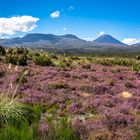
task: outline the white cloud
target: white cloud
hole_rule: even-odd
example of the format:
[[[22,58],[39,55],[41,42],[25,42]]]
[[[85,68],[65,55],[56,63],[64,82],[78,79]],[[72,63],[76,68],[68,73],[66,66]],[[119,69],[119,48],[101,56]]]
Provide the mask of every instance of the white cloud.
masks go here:
[[[40,19],[38,18],[37,18],[30,16],[14,16],[16,17],[4,18],[6,17],[0,18],[0,36],[11,35],[13,35],[19,32],[27,32],[32,30],[37,27],[37,26],[36,22]]]
[[[65,31],[68,29],[65,27],[62,29]]]
[[[84,40],[88,41],[92,41],[96,38],[83,38]]]
[[[139,40],[135,38],[126,38],[121,41],[124,43],[130,45],[140,42],[140,40]]]
[[[75,10],[75,7],[71,5],[68,9],[71,10]]]
[[[105,34],[105,32],[103,31],[101,31],[98,36],[101,36]]]
[[[61,15],[60,11],[56,10],[58,11],[55,11],[49,15],[53,18],[57,18],[60,17],[60,13]]]

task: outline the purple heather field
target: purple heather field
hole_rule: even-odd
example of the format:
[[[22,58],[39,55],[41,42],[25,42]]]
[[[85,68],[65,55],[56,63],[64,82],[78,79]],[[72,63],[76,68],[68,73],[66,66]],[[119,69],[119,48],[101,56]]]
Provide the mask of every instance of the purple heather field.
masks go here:
[[[0,76],[0,86],[1,90],[5,93],[10,95],[12,90],[17,84],[17,80],[20,76],[23,71],[28,70],[28,74],[23,79],[18,88],[17,96],[21,102],[28,103],[35,105],[43,105],[46,109],[44,115],[54,115],[58,119],[67,115],[72,121],[71,123],[75,130],[83,134],[88,134],[91,132],[95,132],[96,135],[100,134],[101,135],[107,132],[117,134],[118,138],[126,140],[133,140],[136,134],[136,128],[140,126],[140,73],[130,70],[130,68],[123,66],[106,66],[99,64],[92,64],[88,67],[81,65],[74,68],[61,68],[49,66],[42,67],[34,64],[31,64],[27,66],[13,66],[9,69],[7,64],[0,63],[0,73],[4,72],[4,76]],[[44,125],[41,129],[46,128]]]

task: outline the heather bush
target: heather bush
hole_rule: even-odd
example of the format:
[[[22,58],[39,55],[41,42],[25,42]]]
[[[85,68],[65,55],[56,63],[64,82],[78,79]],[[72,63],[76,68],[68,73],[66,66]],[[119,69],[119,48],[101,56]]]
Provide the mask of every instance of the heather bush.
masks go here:
[[[91,67],[91,65],[89,64],[86,64],[82,65],[82,68],[85,69],[90,69]]]
[[[135,87],[132,82],[128,81],[125,82],[125,87],[128,88],[135,88]]]
[[[2,70],[0,70],[0,77],[2,78],[5,74],[6,73]]]
[[[109,79],[109,84],[110,86],[114,86],[115,84],[115,82],[112,78],[110,81]]]
[[[111,113],[106,114],[104,122],[110,132],[115,132],[119,129],[124,128],[128,126],[133,123],[134,119],[134,117],[130,115],[126,115],[122,113],[118,113],[120,112],[116,113],[113,112]]]
[[[56,81],[52,83],[50,83],[48,84],[48,88],[51,89],[68,89],[69,87],[69,85],[63,81]]]
[[[88,140],[112,140],[116,138],[107,130],[99,130],[101,131],[96,131],[91,133],[89,136]]]
[[[88,56],[71,56],[55,54],[51,54],[43,51],[27,49],[27,53],[23,48],[17,49],[18,48],[11,49],[7,48],[6,55],[0,57],[5,58],[11,56],[10,61],[14,64],[23,66],[15,66],[10,64],[7,69],[7,64],[0,63],[0,80],[1,92],[4,90],[5,97],[9,100],[5,103],[8,107],[7,110],[11,115],[7,118],[7,124],[5,120],[0,127],[0,139],[7,140],[13,139],[18,140],[22,139],[26,140],[89,140],[100,140],[132,140],[140,138],[139,129],[139,122],[133,121],[140,118],[136,115],[140,112],[140,99],[139,95],[140,91],[140,83],[139,62],[136,58],[106,57],[102,57],[96,56],[92,57]],[[28,66],[24,65],[24,55],[27,61]],[[12,112],[16,111],[16,109],[19,116]],[[31,106],[30,112],[28,111],[29,105]],[[133,71],[129,68],[133,68],[136,72]],[[39,67],[43,65],[47,67]],[[15,117],[11,117],[13,113]],[[1,121],[4,117],[0,117]],[[46,66],[53,66],[54,67],[48,67]],[[51,62],[47,59],[51,59]],[[25,107],[19,107],[21,106],[27,106]]]

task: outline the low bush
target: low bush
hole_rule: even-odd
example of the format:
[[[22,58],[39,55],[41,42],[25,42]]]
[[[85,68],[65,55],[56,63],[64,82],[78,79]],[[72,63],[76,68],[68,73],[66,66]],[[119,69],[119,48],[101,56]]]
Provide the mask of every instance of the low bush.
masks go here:
[[[6,53],[5,48],[1,46],[0,47],[0,55],[5,55]]]
[[[34,60],[35,64],[42,66],[52,66],[53,64],[53,63],[50,57],[43,55],[39,55],[41,56],[35,56]]]
[[[27,58],[26,54],[19,55],[15,54],[8,54],[10,55],[6,55],[5,61],[7,62],[5,63],[10,63],[14,65],[18,65],[23,66],[27,65]]]

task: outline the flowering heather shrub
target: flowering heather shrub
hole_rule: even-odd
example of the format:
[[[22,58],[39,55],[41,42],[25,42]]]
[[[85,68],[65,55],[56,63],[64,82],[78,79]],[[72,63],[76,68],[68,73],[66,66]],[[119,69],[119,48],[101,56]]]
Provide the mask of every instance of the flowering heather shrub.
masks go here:
[[[128,82],[125,82],[126,89],[127,88],[135,88],[135,87],[132,82],[127,81]]]
[[[114,134],[118,140],[137,140],[135,139],[136,135],[136,134],[134,130],[133,131],[131,127],[127,127],[129,128],[122,129],[118,129],[118,131]]]
[[[64,88],[65,89],[69,88],[69,85],[63,81],[55,81],[52,83],[50,83],[47,85],[49,89],[60,89]]]
[[[68,111],[69,109],[69,111],[74,113],[75,112],[80,108],[80,105],[77,103],[72,103],[69,107]]]
[[[51,140],[62,139],[67,140],[71,139],[75,140],[79,139],[83,140],[90,139],[101,139],[120,140],[122,139],[129,140],[128,136],[130,132],[130,139],[134,140],[136,137],[139,138],[139,131],[138,127],[139,123],[140,103],[140,78],[139,67],[137,73],[131,70],[132,65],[138,65],[139,61],[133,60],[129,62],[129,58],[124,59],[124,58],[119,59],[114,57],[110,58],[91,57],[90,59],[82,56],[73,59],[69,56],[60,55],[52,56],[44,52],[36,51],[28,51],[27,56],[29,61],[27,66],[14,66],[10,64],[7,70],[7,64],[0,63],[0,71],[2,74],[0,77],[0,87],[1,91],[6,91],[11,90],[8,92],[4,92],[8,98],[12,96],[11,92],[16,85],[16,77],[17,79],[17,83],[23,83],[19,84],[14,97],[17,97],[19,102],[30,104],[33,107],[36,114],[36,119],[31,120],[29,129],[31,132],[35,132],[35,137],[31,138],[30,140],[37,138],[47,139]],[[35,58],[42,56],[49,57],[56,66],[47,66],[43,67],[33,62]],[[13,50],[5,55],[21,56],[23,50]],[[26,82],[20,82],[21,73],[26,72],[25,78],[26,76]],[[59,67],[59,62],[63,62],[64,68]],[[68,120],[64,123],[62,120],[68,116]],[[71,64],[71,66],[67,66],[67,62]],[[42,121],[42,116],[45,121]],[[35,128],[31,129],[36,124]],[[39,109],[34,109],[39,107]]]
[[[38,131],[39,135],[44,136],[42,137],[46,137],[49,132],[49,125],[47,123],[43,122],[41,122],[38,127]]]
[[[89,139],[87,140],[112,140],[116,138],[107,130],[102,130],[93,132],[89,135]]]
[[[4,71],[0,70],[0,78],[3,77],[4,77],[5,73]]]
[[[83,64],[82,67],[84,69],[90,69],[91,67],[91,65],[89,64]]]
[[[83,139],[85,138],[81,136],[84,136],[86,133],[86,128],[84,123],[81,119],[75,118],[77,119],[73,120],[72,125],[73,128],[77,137],[81,137],[81,139]]]
[[[104,122],[110,132],[113,131],[111,132],[115,132],[119,129],[124,128],[130,125],[134,122],[134,117],[131,115],[125,115],[121,113],[116,113],[113,112],[109,113],[105,115],[105,119]]]

